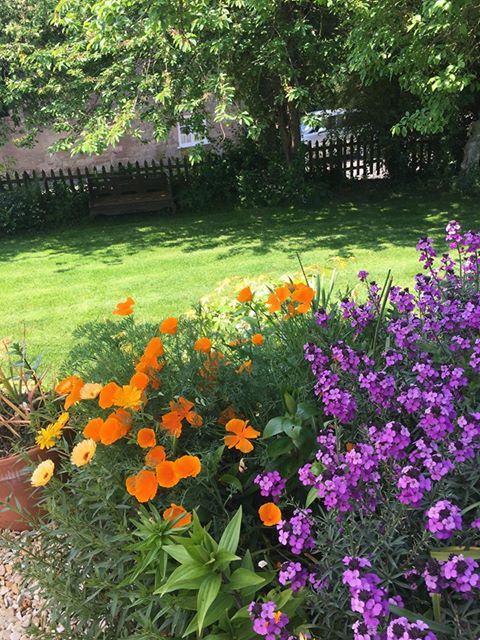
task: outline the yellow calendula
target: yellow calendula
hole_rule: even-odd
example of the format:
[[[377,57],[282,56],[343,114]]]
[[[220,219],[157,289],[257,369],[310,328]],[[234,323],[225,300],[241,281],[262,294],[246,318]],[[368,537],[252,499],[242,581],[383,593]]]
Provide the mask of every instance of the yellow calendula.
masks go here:
[[[85,439],[77,444],[73,449],[71,455],[71,461],[73,465],[78,467],[83,466],[89,463],[93,457],[95,453],[96,449],[96,442],[92,439]]]
[[[36,444],[42,449],[48,449],[52,448],[55,444],[60,432],[57,427],[56,424],[49,424],[46,428],[40,429],[35,439]]]
[[[54,472],[55,466],[54,462],[50,458],[41,462],[35,469],[31,477],[31,486],[38,487],[46,485],[52,477]]]

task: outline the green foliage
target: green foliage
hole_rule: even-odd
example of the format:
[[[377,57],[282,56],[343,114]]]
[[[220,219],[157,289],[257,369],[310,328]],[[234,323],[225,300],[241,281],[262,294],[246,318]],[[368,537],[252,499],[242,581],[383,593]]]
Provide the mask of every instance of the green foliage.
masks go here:
[[[60,184],[55,184],[52,192],[44,193],[37,185],[20,187],[10,191],[0,191],[0,231],[6,234],[11,234],[60,223],[69,223],[87,215],[88,211],[88,202],[86,194],[79,192],[74,192]]]

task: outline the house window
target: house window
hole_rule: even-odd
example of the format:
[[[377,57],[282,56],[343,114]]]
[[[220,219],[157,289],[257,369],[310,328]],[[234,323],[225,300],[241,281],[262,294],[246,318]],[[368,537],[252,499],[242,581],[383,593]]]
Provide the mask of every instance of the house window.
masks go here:
[[[208,139],[205,137],[199,137],[198,133],[191,132],[187,132],[185,126],[178,123],[177,125],[179,145],[179,148],[187,148],[202,144],[208,144]]]

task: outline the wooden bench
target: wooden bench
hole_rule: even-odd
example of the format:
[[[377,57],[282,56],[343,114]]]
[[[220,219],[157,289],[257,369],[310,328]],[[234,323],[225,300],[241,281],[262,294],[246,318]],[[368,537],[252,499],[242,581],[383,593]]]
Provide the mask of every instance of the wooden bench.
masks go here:
[[[125,174],[117,176],[99,175],[88,179],[89,203],[90,216],[103,215],[115,215],[136,212],[148,212],[157,211],[163,208],[170,208],[174,213],[176,209],[170,182],[166,175],[156,176],[142,176]]]

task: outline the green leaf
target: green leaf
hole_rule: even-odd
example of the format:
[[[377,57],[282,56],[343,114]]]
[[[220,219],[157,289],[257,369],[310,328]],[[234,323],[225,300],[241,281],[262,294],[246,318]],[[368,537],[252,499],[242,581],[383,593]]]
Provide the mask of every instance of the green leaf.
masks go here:
[[[309,507],[318,497],[318,490],[314,487],[313,487],[309,490],[305,503],[305,507]]]
[[[286,453],[290,453],[292,445],[290,439],[284,438],[279,438],[269,444],[267,450],[270,458],[275,459]]]
[[[265,580],[254,572],[243,568],[237,568],[232,574],[229,581],[229,585],[232,589],[236,590],[240,590],[246,587],[251,587],[257,585],[263,584]]]
[[[184,546],[180,545],[167,545],[163,547],[163,548],[166,553],[176,560],[179,564],[186,564],[192,561],[192,557]]]
[[[197,599],[198,607],[197,620],[198,630],[200,634],[202,632],[206,614],[208,610],[216,598],[220,590],[222,579],[221,574],[217,573],[208,575],[203,581],[199,589]]]
[[[389,607],[391,612],[400,617],[404,617],[413,622],[420,620],[426,623],[429,627],[431,631],[450,636],[453,633],[451,628],[443,624],[438,623],[423,616],[392,604],[390,604]]]
[[[249,571],[254,571],[254,566],[250,550],[248,549],[247,549],[242,560],[241,566],[246,569],[251,570]]]
[[[219,479],[221,483],[222,482],[235,488],[239,491],[242,491],[242,484],[238,477],[233,476],[235,475],[227,474],[223,474]]]
[[[315,403],[309,402],[302,402],[298,404],[296,416],[302,420],[306,420],[310,418],[316,417],[318,414],[318,409]]]
[[[242,507],[240,506],[236,513],[224,531],[219,542],[219,548],[228,551],[233,554],[236,552],[239,542],[240,533],[242,518]]]
[[[283,432],[283,425],[285,421],[289,421],[289,419],[284,416],[278,416],[280,417],[275,417],[270,420],[265,427],[263,431],[262,438],[267,439],[279,434]]]
[[[238,556],[224,549],[220,549],[216,552],[215,557],[214,567],[222,570],[226,568],[231,562],[236,561],[242,559]]]
[[[207,567],[191,561],[191,564],[183,564],[176,568],[166,581],[165,585],[156,591],[155,594],[163,595],[172,591],[183,589],[197,589],[200,583],[198,580],[208,574],[209,570]]]
[[[213,604],[206,613],[203,624],[206,629],[208,627],[222,618],[234,604],[234,598],[228,594],[220,593]],[[196,614],[189,624],[183,635],[185,637],[196,631],[198,627],[198,614]]]

